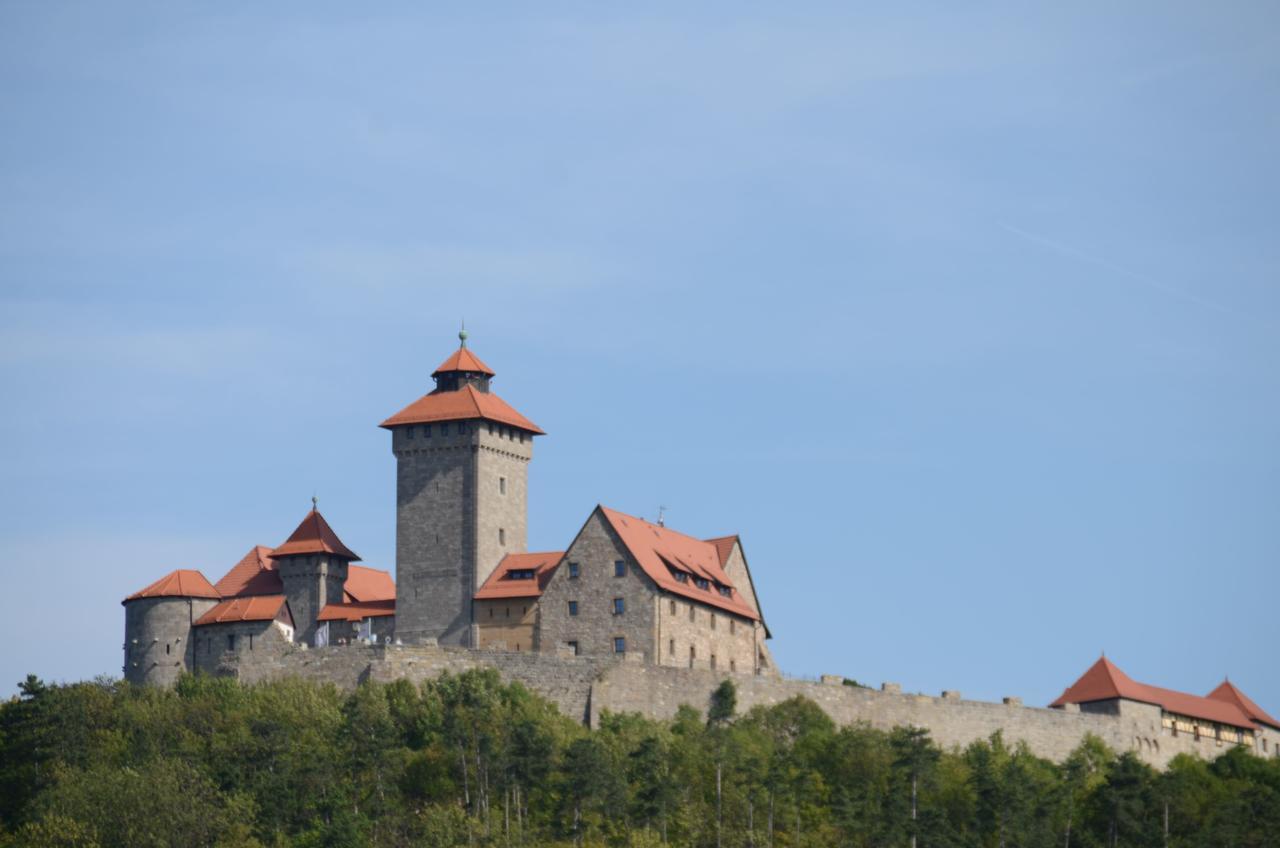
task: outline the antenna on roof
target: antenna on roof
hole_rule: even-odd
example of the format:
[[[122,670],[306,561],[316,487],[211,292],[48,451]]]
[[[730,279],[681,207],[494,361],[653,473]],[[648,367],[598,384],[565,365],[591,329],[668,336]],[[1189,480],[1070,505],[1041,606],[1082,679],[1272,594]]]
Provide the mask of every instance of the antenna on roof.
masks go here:
[[[664,514],[667,508],[664,506],[660,505],[658,509],[657,525],[661,527],[665,527],[664,518]]]

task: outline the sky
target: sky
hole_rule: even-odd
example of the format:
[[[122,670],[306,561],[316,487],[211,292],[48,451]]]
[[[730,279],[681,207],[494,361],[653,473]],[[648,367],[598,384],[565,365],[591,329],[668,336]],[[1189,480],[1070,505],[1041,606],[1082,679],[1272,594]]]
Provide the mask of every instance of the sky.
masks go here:
[[[832,673],[916,691],[1048,704],[1103,652],[1136,680],[1203,695],[1227,676],[1270,712],[1280,711],[1280,138],[1280,14],[1272,2],[1229,3],[561,4],[7,3],[0,6],[0,517],[0,694],[31,672],[60,682],[122,672],[123,598],[174,568],[196,568],[215,581],[254,544],[281,544],[317,497],[332,526],[370,567],[394,568],[394,461],[380,421],[425,393],[465,319],[471,346],[497,373],[494,390],[544,429],[530,469],[529,546],[562,550],[598,502],[701,537],[741,533],[780,667],[796,677]]]

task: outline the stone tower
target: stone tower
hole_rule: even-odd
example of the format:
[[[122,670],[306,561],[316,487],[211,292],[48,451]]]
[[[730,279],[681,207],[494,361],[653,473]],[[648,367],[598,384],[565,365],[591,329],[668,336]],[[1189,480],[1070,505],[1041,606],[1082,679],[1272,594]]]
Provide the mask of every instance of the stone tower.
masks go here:
[[[191,668],[194,656],[193,623],[218,602],[220,595],[200,572],[192,570],[176,570],[124,600],[126,618],[123,671],[125,680],[136,685],[172,685],[183,672]]]
[[[466,347],[466,331],[459,334],[462,346],[434,371],[435,389],[379,425],[392,432],[392,449],[397,461],[396,637],[409,644],[434,639],[441,644],[475,647],[478,641],[472,622],[473,595],[506,554],[526,551],[527,507],[527,467],[532,455],[533,437],[544,432],[490,390],[494,372]]]
[[[348,563],[361,560],[356,554],[344,545],[312,503],[313,507],[287,541],[270,554],[282,582],[287,603],[295,625],[295,641],[310,645],[314,643],[318,615],[325,605],[343,602],[343,588],[348,576]]]

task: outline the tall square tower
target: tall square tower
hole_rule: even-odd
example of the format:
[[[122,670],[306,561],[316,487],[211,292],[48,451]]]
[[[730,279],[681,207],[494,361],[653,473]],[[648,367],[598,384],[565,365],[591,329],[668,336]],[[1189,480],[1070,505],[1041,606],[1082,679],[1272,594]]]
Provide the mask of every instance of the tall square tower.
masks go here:
[[[472,610],[474,594],[506,554],[525,552],[527,543],[527,467],[532,457],[533,437],[544,432],[490,390],[494,372],[466,347],[466,331],[460,333],[461,346],[432,374],[436,388],[379,425],[392,432],[392,449],[397,461],[396,637],[409,644],[435,638],[440,644],[476,647]]]

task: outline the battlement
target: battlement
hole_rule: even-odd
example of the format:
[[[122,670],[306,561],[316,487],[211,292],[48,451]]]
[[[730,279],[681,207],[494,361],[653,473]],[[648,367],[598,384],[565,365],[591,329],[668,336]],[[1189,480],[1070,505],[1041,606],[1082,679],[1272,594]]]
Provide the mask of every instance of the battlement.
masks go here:
[[[526,652],[478,651],[449,646],[351,645],[308,649],[294,644],[256,654],[227,654],[216,671],[249,682],[296,677],[352,688],[366,681],[388,682],[400,678],[416,683],[447,673],[485,667],[496,669],[505,682],[517,682],[556,704],[564,714],[595,727],[602,712],[635,712],[657,720],[673,718],[681,704],[705,711],[713,691],[727,678],[736,683],[739,711],[771,705],[799,696],[813,701],[838,724],[865,723],[884,730],[899,726],[925,727],[943,748],[966,745],[1000,731],[1008,743],[1025,742],[1034,754],[1059,762],[1090,732],[1118,751],[1132,750],[1153,766],[1162,767],[1179,752],[1211,759],[1226,751],[1231,743],[1184,734],[1174,736],[1162,724],[1160,708],[1154,705],[1135,704],[1118,714],[1023,706],[1020,698],[1008,697],[1001,703],[967,700],[951,689],[936,696],[904,692],[895,684],[884,684],[879,690],[845,684],[837,675],[815,681],[696,668],[678,668],[646,664],[638,659]]]

